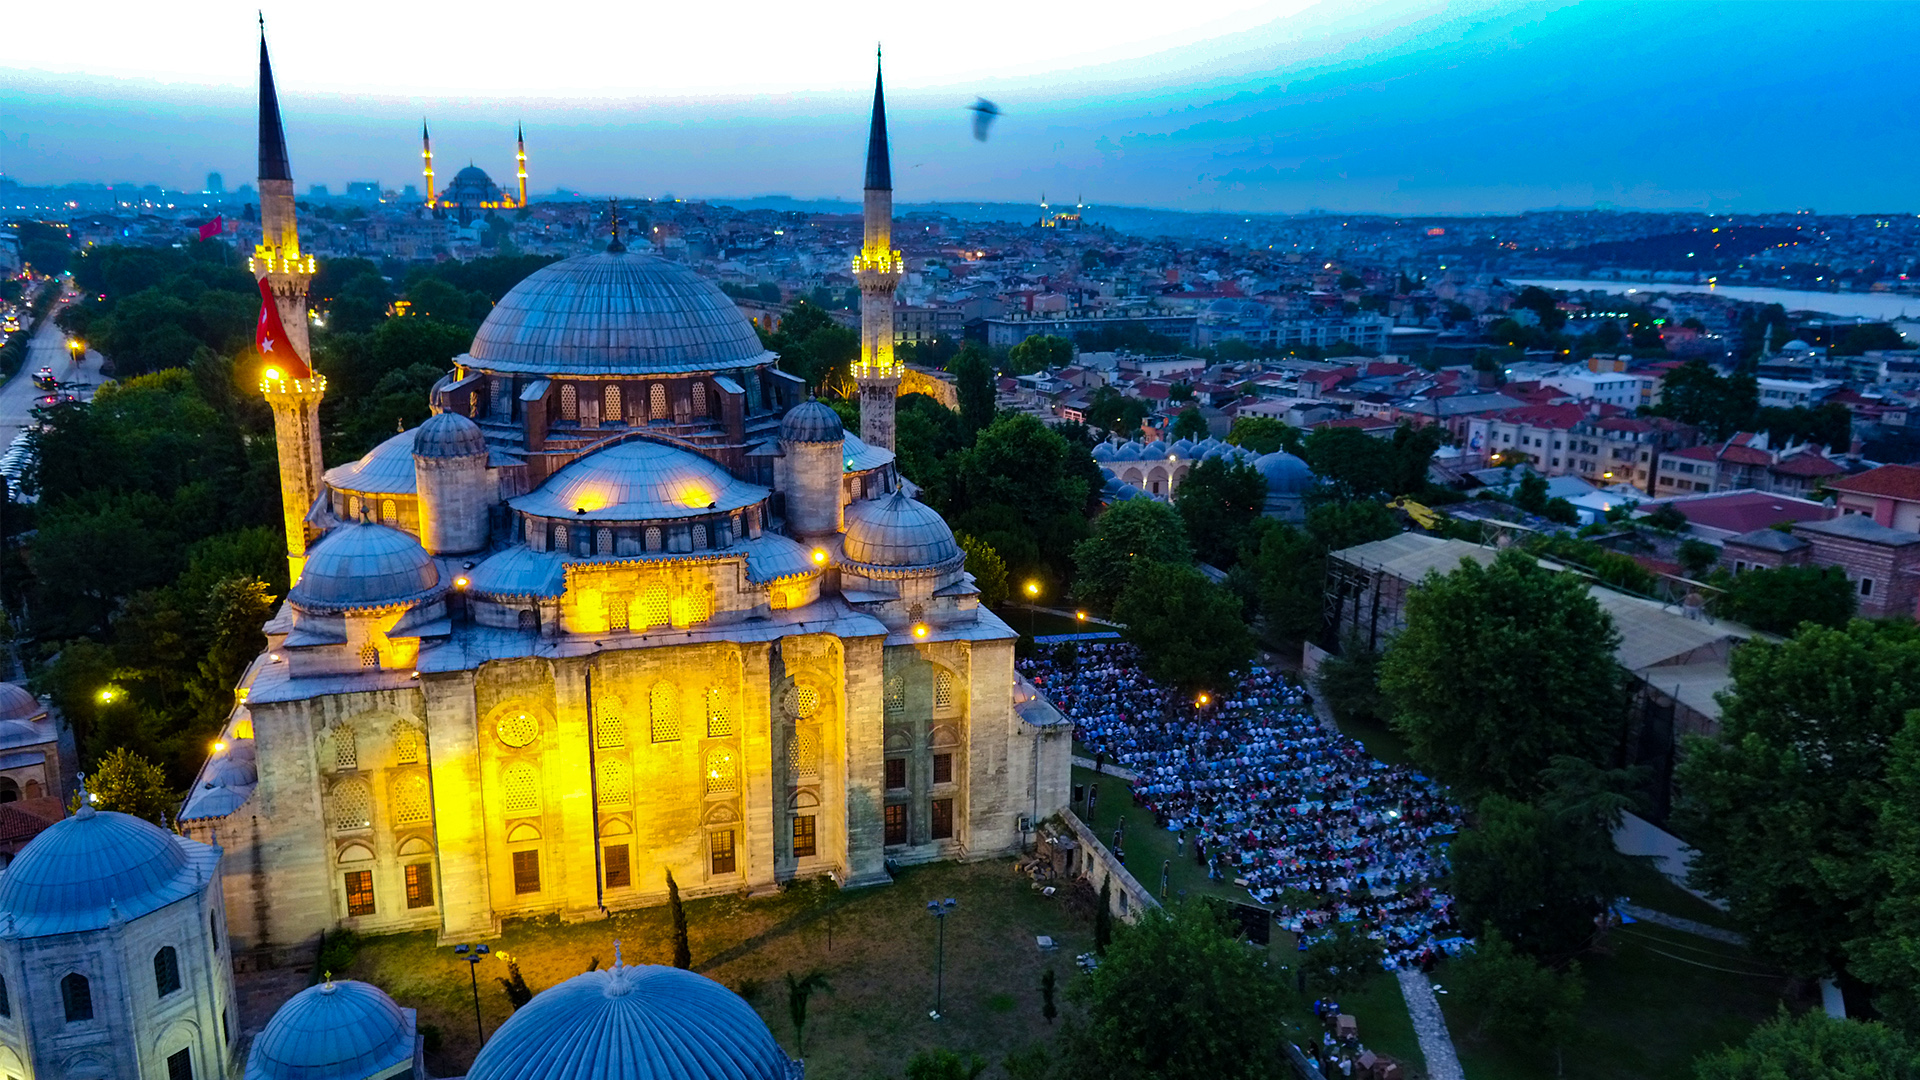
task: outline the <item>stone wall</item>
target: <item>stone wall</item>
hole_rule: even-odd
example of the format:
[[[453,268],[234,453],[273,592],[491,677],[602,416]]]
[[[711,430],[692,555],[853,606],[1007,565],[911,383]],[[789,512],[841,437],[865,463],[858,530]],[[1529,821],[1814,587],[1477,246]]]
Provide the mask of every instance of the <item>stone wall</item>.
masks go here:
[[[1082,851],[1079,869],[1092,883],[1097,893],[1103,881],[1111,880],[1110,910],[1114,915],[1130,922],[1136,920],[1144,910],[1160,906],[1157,900],[1070,809],[1062,809],[1058,817],[1068,828]]]

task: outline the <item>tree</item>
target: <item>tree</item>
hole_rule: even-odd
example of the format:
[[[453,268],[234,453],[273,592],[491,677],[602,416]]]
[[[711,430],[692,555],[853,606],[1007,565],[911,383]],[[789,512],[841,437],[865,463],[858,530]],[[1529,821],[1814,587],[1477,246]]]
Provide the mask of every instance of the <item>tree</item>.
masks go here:
[[[1719,549],[1699,539],[1690,537],[1683,539],[1677,550],[1676,557],[1682,568],[1689,577],[1699,579],[1706,577],[1719,560]]]
[[[1069,441],[1031,416],[1011,414],[997,418],[977,435],[973,446],[954,455],[947,463],[935,502],[953,526],[991,544],[1015,574],[1043,573],[1063,581],[1069,577],[1074,545],[1087,535],[1087,510],[1103,479],[1087,448]]]
[[[1123,638],[1141,650],[1143,668],[1155,679],[1191,690],[1222,687],[1254,657],[1253,639],[1242,617],[1240,600],[1228,590],[1212,583],[1192,567],[1156,562],[1138,564],[1114,607],[1115,617],[1124,624]]]
[[[1712,439],[1724,439],[1739,431],[1752,428],[1758,411],[1758,387],[1753,376],[1745,372],[1723,377],[1702,358],[1694,358],[1668,373],[1661,382],[1661,403],[1646,410],[1650,414],[1668,417],[1699,428]]]
[[[1250,464],[1211,457],[1194,466],[1180,482],[1174,505],[1201,560],[1218,567],[1229,567],[1236,561],[1250,524],[1261,516],[1267,492],[1265,476]]]
[[[496,977],[496,981],[500,986],[504,995],[515,1011],[527,1004],[536,995],[526,982],[516,961],[502,954],[500,958],[508,960],[508,977]]]
[[[1676,773],[1676,828],[1698,850],[1690,870],[1694,885],[1723,900],[1759,956],[1805,978],[1846,971],[1853,957],[1872,953],[1887,933],[1879,903],[1893,891],[1891,873],[1918,857],[1884,848],[1896,838],[1884,832],[1894,751],[1920,740],[1911,732],[1920,703],[1920,629],[1909,623],[1854,621],[1838,629],[1806,625],[1788,642],[1744,644],[1731,655],[1732,687],[1723,693],[1720,735],[1688,737]]]
[[[1111,908],[1111,874],[1103,876],[1094,921],[1094,944],[1096,954],[1104,957],[1112,941],[1113,931]]]
[[[947,370],[955,376],[960,418],[965,435],[969,437],[992,423],[996,409],[996,375],[984,352],[974,343],[968,342],[949,364]]]
[[[1152,410],[1144,399],[1124,396],[1112,386],[1100,386],[1093,391],[1085,414],[1087,424],[1109,433],[1132,439],[1140,437],[1142,423]]]
[[[823,306],[803,300],[796,303],[766,342],[768,347],[779,355],[781,369],[800,378],[810,387],[820,390],[841,385],[849,380],[852,362],[859,357],[860,344],[858,332],[837,323]]]
[[[1849,356],[1860,356],[1869,351],[1901,350],[1909,347],[1902,335],[1888,323],[1869,323],[1850,327],[1835,349],[1836,355]]]
[[[1202,440],[1208,436],[1209,429],[1205,418],[1197,405],[1190,405],[1176,416],[1171,426],[1168,437],[1173,440]]]
[[[797,1055],[804,1055],[804,1031],[807,1021],[810,998],[814,993],[823,991],[831,993],[833,989],[825,973],[815,968],[799,978],[790,970],[785,976],[788,993],[788,1005],[789,1017],[794,1027],[796,1036],[795,1050]]]
[[[162,814],[176,810],[178,800],[167,785],[164,771],[140,755],[125,748],[117,748],[104,755],[86,781],[85,787],[94,797],[94,807],[99,810],[122,812],[158,824]]]
[[[1835,629],[1844,626],[1855,613],[1858,596],[1843,567],[1805,567],[1754,568],[1722,579],[1726,590],[1717,603],[1717,614],[1768,633],[1790,634],[1804,622]]]
[[[1007,565],[991,545],[966,533],[955,533],[955,540],[965,553],[965,571],[973,575],[979,594],[979,604],[989,608],[997,608],[1006,601],[1008,593]]]
[[[1563,1045],[1577,1032],[1578,1011],[1585,995],[1578,964],[1572,963],[1561,973],[1515,950],[1497,929],[1488,928],[1474,948],[1455,963],[1452,982],[1475,1016],[1474,1039],[1489,1030],[1512,1046],[1546,1045],[1554,1048],[1557,1074],[1561,1073]]]
[[[1008,354],[1008,370],[1015,375],[1031,374],[1039,371],[1062,368],[1072,364],[1075,350],[1072,342],[1064,338],[1050,335],[1036,335],[1025,339],[1012,347]]]
[[[691,955],[686,915],[677,884],[669,869],[666,874],[669,909],[673,935],[673,967],[684,970],[691,970]]]
[[[905,1080],[976,1080],[987,1069],[987,1062],[976,1054],[969,1054],[964,1058],[956,1052],[943,1048],[919,1051],[909,1059],[905,1069]]]
[[[1320,427],[1307,435],[1301,453],[1315,474],[1326,479],[1336,500],[1366,499],[1377,495],[1396,496],[1414,493],[1425,486],[1433,453],[1442,445],[1446,437],[1444,429],[1431,425],[1416,427],[1403,423],[1390,438],[1380,439],[1353,428]]]
[[[1387,705],[1377,685],[1381,653],[1367,647],[1364,641],[1356,638],[1345,643],[1342,652],[1324,657],[1315,673],[1314,682],[1320,696],[1338,719],[1369,725],[1386,723]]]
[[[1696,1080],[1913,1080],[1920,1077],[1920,1047],[1900,1032],[1878,1022],[1831,1018],[1817,1008],[1793,1017],[1783,1009],[1775,1019],[1753,1030],[1744,1043],[1698,1059],[1694,1074]]]
[[[1406,600],[1405,627],[1386,649],[1379,683],[1393,710],[1392,725],[1407,739],[1414,758],[1470,799],[1493,792],[1524,798],[1540,789],[1540,774],[1557,754],[1603,761],[1619,739],[1625,704],[1620,670],[1612,655],[1621,638],[1578,576],[1544,569],[1528,554],[1509,548],[1488,567],[1466,560],[1449,575],[1431,574]]]
[[[1336,922],[1329,932],[1312,941],[1301,958],[1309,984],[1319,990],[1332,994],[1345,994],[1359,992],[1371,976],[1379,972],[1383,954],[1381,946],[1352,923]]]
[[[1262,456],[1282,450],[1297,454],[1301,451],[1302,435],[1299,429],[1278,419],[1268,417],[1242,416],[1234,420],[1226,439],[1229,444],[1242,447],[1255,455]]]
[[[1056,991],[1056,975],[1054,969],[1050,967],[1043,972],[1040,985],[1042,1000],[1042,1015],[1050,1026],[1059,1014],[1055,999]]]
[[[1872,913],[1875,932],[1852,946],[1852,972],[1878,989],[1873,1002],[1881,1015],[1920,1039],[1920,928],[1920,724],[1910,720],[1894,740],[1888,759],[1886,796],[1881,800],[1875,870],[1889,886],[1878,898]]]
[[[1325,561],[1328,553],[1399,534],[1401,528],[1390,511],[1378,502],[1366,500],[1348,503],[1326,502],[1309,509],[1304,530],[1267,518],[1256,518],[1248,527],[1235,573],[1241,593],[1250,597],[1265,621],[1268,634],[1290,640],[1305,640],[1317,634],[1322,624],[1326,581]]]
[[[896,400],[896,455],[901,472],[923,488],[938,486],[945,460],[970,443],[973,433],[965,428],[959,413],[923,393],[903,394]]]
[[[1062,1036],[1066,1075],[1121,1080],[1250,1080],[1272,1076],[1282,1055],[1282,1019],[1293,995],[1260,953],[1245,947],[1222,927],[1207,904],[1189,903],[1169,911],[1156,908],[1144,910],[1136,923],[1122,928],[1099,967],[1070,985],[1068,995],[1083,1006],[1084,1017],[1070,1019]]]

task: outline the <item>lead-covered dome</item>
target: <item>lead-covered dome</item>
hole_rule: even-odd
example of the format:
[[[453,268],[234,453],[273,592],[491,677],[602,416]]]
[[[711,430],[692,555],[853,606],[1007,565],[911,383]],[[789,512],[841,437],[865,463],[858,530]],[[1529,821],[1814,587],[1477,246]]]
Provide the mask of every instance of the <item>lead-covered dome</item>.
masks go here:
[[[290,589],[289,598],[299,609],[334,612],[394,607],[420,602],[442,591],[440,571],[414,537],[384,525],[364,522],[341,526],[329,532],[309,552],[298,582]]]
[[[402,1074],[414,1061],[415,1025],[406,1013],[382,990],[363,982],[341,979],[306,988],[282,1005],[253,1043],[245,1071],[245,1080],[379,1080]]]
[[[791,1063],[756,1012],[734,992],[703,976],[667,966],[620,966],[579,975],[539,994],[514,1013],[489,1039],[467,1074],[467,1080],[787,1080]]]
[[[33,694],[18,685],[10,683],[0,683],[0,720],[30,720],[45,714],[48,710]]]
[[[418,457],[433,459],[472,457],[486,457],[488,450],[482,431],[474,421],[458,413],[442,412],[431,417],[413,432],[412,453]]]
[[[595,452],[564,467],[531,493],[509,500],[512,509],[533,516],[588,521],[637,521],[671,519],[730,511],[756,504],[768,496],[766,489],[735,479],[725,468],[697,454],[646,440],[632,440]]]
[[[1315,484],[1315,479],[1309,466],[1300,458],[1284,451],[1277,451],[1254,460],[1253,465],[1262,475],[1266,483],[1269,493],[1291,495],[1304,493]]]
[[[733,369],[773,362],[748,319],[716,285],[683,266],[644,253],[609,251],[566,259],[536,270],[507,293],[485,319],[461,363],[487,370],[540,375],[617,375],[682,373]]]
[[[855,501],[847,507],[843,552],[849,561],[869,566],[893,568],[934,568],[960,560],[963,556],[951,529],[936,511],[899,491],[884,499]]]
[[[84,806],[71,817],[55,822],[28,844],[0,875],[0,910],[11,917],[14,931],[25,937],[101,929],[116,919],[131,920],[201,891],[210,883],[218,861],[217,849],[175,835],[130,815]]]
[[[829,406],[816,400],[810,400],[791,409],[781,419],[779,439],[786,442],[819,443],[843,441],[845,434],[844,424],[838,414]]]

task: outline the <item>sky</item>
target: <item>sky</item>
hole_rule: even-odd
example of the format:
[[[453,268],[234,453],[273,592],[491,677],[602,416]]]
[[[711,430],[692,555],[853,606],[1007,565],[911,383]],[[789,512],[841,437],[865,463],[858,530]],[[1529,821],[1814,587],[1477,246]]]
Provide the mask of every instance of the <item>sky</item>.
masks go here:
[[[419,121],[431,120],[440,182],[470,162],[510,181],[515,122],[526,123],[531,188],[629,196],[858,198],[876,42],[884,44],[896,201],[1067,201],[1237,212],[1495,213],[1557,207],[1853,212],[1920,210],[1912,193],[1920,147],[1908,132],[1920,95],[1896,43],[1920,33],[1920,4],[1567,0],[1216,0],[1201,6],[1119,0],[1039,6],[996,0],[949,6],[857,0],[830,8],[741,0],[725,5],[640,5],[584,0],[462,19],[432,5],[270,3],[264,11],[297,184],[419,183]],[[198,190],[210,170],[235,187],[254,173],[256,7],[215,0],[180,5],[97,0],[81,8],[39,4],[8,12],[9,39],[44,45],[0,57],[0,173],[24,183],[135,182]],[[985,95],[1005,111],[985,143],[971,137],[968,104]]]

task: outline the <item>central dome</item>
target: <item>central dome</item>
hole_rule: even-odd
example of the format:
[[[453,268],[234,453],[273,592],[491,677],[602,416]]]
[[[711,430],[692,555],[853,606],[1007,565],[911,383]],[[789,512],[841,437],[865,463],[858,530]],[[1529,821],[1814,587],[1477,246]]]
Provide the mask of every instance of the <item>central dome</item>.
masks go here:
[[[577,975],[541,993],[512,1015],[485,1044],[467,1075],[467,1080],[787,1080],[790,1063],[754,1009],[731,990],[703,976],[667,966],[623,966]]]
[[[716,285],[683,266],[650,255],[631,252],[602,252],[559,261],[534,272],[506,294],[479,328],[463,364],[487,370],[525,374],[593,376],[672,374],[736,369],[771,362],[775,357],[762,346],[751,323]]]
[[[89,806],[47,828],[25,847],[0,876],[0,910],[11,916],[16,932],[32,936],[100,929],[115,919],[133,919],[199,891],[210,878],[217,858],[213,849],[176,836],[138,818],[117,812],[95,811]]]
[[[591,521],[636,521],[670,519],[734,510],[759,503],[768,493],[762,488],[737,480],[722,467],[697,454],[653,442],[636,439],[599,450],[564,467],[533,492],[510,500],[513,509],[533,516]]]

